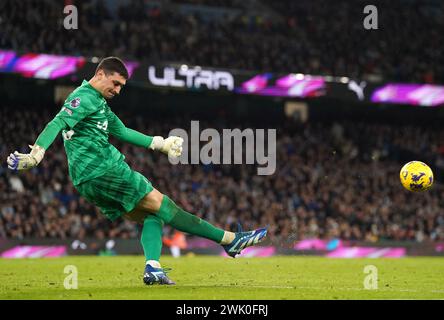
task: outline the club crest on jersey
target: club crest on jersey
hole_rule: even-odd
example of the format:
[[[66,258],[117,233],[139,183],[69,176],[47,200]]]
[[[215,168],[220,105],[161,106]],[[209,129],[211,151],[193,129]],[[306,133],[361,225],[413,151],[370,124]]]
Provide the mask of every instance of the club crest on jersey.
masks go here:
[[[78,97],[70,101],[70,107],[75,109],[76,108],[80,106],[80,101],[82,100]]]

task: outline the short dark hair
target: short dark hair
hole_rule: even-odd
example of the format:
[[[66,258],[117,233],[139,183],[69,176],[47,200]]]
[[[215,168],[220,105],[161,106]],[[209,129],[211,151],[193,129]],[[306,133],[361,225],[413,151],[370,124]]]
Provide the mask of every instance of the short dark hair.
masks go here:
[[[127,69],[125,65],[121,59],[117,57],[107,57],[102,60],[101,60],[96,69],[95,73],[96,73],[100,70],[104,71],[106,75],[116,72],[126,79],[130,78],[129,77]]]

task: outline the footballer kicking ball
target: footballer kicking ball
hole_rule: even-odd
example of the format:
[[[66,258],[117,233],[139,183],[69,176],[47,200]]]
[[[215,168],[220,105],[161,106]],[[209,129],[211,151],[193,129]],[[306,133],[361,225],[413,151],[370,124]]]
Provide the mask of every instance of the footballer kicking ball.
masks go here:
[[[400,172],[400,179],[403,187],[410,191],[416,192],[420,192],[424,191],[428,189],[432,186],[433,182],[433,173],[430,167],[424,163],[419,161],[412,161],[405,164],[402,168]]]

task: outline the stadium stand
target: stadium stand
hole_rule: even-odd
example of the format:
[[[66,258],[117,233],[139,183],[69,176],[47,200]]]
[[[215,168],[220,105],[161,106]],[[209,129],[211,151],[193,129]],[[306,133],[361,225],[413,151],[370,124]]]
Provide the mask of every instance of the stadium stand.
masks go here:
[[[420,242],[444,240],[444,221],[442,214],[444,191],[440,183],[421,195],[405,192],[399,183],[399,153],[404,152],[419,152],[429,154],[434,164],[444,167],[442,128],[409,124],[387,124],[341,120],[332,122],[311,121],[301,125],[288,118],[278,129],[276,174],[268,176],[257,176],[253,165],[171,165],[166,158],[148,150],[141,152],[138,148],[112,140],[132,167],[148,177],[159,190],[170,195],[184,208],[224,228],[234,228],[240,218],[248,229],[262,225],[270,225],[270,241],[282,244],[313,237],[371,241],[390,240],[404,240]],[[0,169],[0,237],[19,239],[27,237],[48,238],[138,238],[137,225],[121,220],[110,223],[92,206],[79,196],[69,180],[66,159],[61,138],[57,138],[40,165],[31,171],[18,174],[8,170],[4,161]],[[27,150],[26,140],[32,143],[45,124],[53,115],[47,111],[25,110],[4,106],[0,110],[0,158],[5,159],[14,148],[21,147],[23,152]],[[142,121],[140,116],[118,111],[119,115],[128,126],[149,134],[167,134],[170,129],[183,127],[185,115],[165,121]],[[209,127],[218,129],[225,128],[224,119],[200,121],[201,128]],[[261,127],[261,123],[237,123],[230,119],[230,128]]]
[[[137,0],[123,2],[116,7],[107,7],[103,1],[79,1],[79,31],[63,29],[63,2],[29,0],[17,2],[8,0],[1,3],[0,18],[0,47],[14,50],[103,57],[109,55],[144,61],[182,62],[197,65],[241,69],[254,71],[293,72],[365,78],[369,76],[387,81],[443,83],[444,56],[440,45],[443,41],[444,24],[441,18],[444,12],[443,1],[377,1],[373,3],[379,7],[379,32],[369,32],[362,27],[363,9],[368,3],[364,1],[327,1],[318,0],[288,1],[176,1],[172,2],[162,1],[147,4]],[[210,16],[205,8],[225,8],[224,14]],[[185,6],[188,10],[177,10],[178,6]]]

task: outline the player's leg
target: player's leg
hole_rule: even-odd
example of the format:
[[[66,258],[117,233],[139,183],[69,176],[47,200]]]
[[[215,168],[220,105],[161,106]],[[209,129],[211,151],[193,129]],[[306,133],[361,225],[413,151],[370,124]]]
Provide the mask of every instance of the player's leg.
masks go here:
[[[245,232],[240,231],[235,233],[218,228],[206,221],[184,210],[175,204],[168,196],[164,195],[154,188],[151,192],[141,199],[136,208],[148,212],[153,213],[160,218],[167,224],[180,231],[199,236],[216,242],[222,245],[228,254],[233,257],[247,247],[254,245],[262,241],[266,234],[266,228],[258,229],[253,231]]]
[[[173,284],[173,282],[166,277],[164,270],[160,268],[159,259],[161,253],[162,243],[162,231],[163,221],[158,217],[152,214],[148,214],[146,210],[141,211],[135,208],[141,199],[151,192],[153,188],[151,184],[144,176],[137,172],[130,169],[126,163],[122,162],[112,170],[97,178],[92,179],[76,186],[76,188],[81,195],[90,202],[99,207],[104,215],[112,221],[122,217],[143,224],[141,239],[146,259],[152,264],[145,264],[145,269],[143,279],[146,284],[158,283],[161,284]]]
[[[173,284],[173,283],[164,272],[160,264],[160,260],[162,245],[162,231],[164,220],[152,213],[158,212],[161,206],[163,195],[155,189],[154,189],[140,201],[136,208],[124,215],[124,218],[138,223],[143,224],[141,239],[141,243],[144,250],[146,261],[145,270],[143,280],[148,285],[156,283],[167,284]],[[220,240],[218,235],[211,235],[210,231],[210,237]],[[223,230],[221,230],[222,236],[223,239]],[[168,218],[167,221],[172,220]]]
[[[156,267],[160,267],[159,259],[160,259],[162,247],[162,233],[164,222],[158,217],[149,213],[147,216],[146,212],[139,209],[135,209],[130,213],[124,216],[127,219],[138,223],[143,225],[141,235],[140,241],[144,251],[146,262]]]
[[[181,209],[170,199],[155,189],[152,191],[139,202],[137,209],[152,213],[164,221],[165,223],[178,230],[209,239],[221,244],[228,244],[234,239],[235,235],[233,232],[228,232],[216,227],[204,220]]]
[[[167,277],[160,264],[160,259],[162,247],[162,233],[164,222],[158,217],[152,214],[147,214],[146,211],[137,208],[123,216],[127,219],[142,224],[142,232],[140,241],[144,251],[145,257],[145,270],[143,279],[145,283],[149,285],[154,283],[167,284],[176,284]]]

